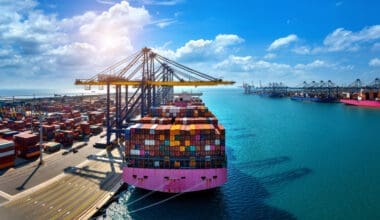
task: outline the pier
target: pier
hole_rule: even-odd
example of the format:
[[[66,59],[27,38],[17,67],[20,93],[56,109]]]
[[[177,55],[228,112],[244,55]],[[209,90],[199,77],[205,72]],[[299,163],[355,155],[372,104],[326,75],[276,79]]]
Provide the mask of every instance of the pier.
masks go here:
[[[101,139],[99,136],[91,140],[86,147],[82,148],[78,153],[64,156],[60,154],[53,155],[45,159],[44,165],[39,165],[38,161],[13,170],[9,170],[0,177],[0,192],[1,203],[0,210],[1,216],[7,216],[7,219],[26,219],[47,219],[88,219],[118,190],[122,183],[121,178],[121,171],[122,159],[120,147],[117,147],[111,151],[93,148],[92,145]]]
[[[244,94],[257,94],[262,96],[273,97],[290,97],[294,100],[305,100],[306,98],[310,101],[316,101],[325,100],[321,102],[336,102],[342,99],[371,100],[380,101],[380,78],[375,78],[372,82],[368,83],[363,83],[359,78],[347,85],[340,86],[330,80],[326,81],[312,81],[308,83],[306,81],[299,85],[293,87],[287,86],[282,83],[270,83],[266,86],[254,87],[256,86],[245,83],[243,84]]]

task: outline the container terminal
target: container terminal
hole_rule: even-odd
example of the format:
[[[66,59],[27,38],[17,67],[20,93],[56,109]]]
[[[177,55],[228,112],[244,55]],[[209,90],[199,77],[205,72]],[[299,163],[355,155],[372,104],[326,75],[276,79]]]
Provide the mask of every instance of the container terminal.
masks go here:
[[[246,83],[243,84],[244,94],[257,94],[261,96],[274,98],[283,97],[290,97],[291,100],[300,101],[330,103],[335,103],[340,102],[349,105],[367,107],[380,108],[380,78],[375,78],[372,82],[365,84],[359,79],[358,79],[346,86],[339,86],[330,80],[326,81],[318,81],[320,82],[313,81],[309,83],[305,81],[300,85],[293,87],[286,86],[282,83],[271,83],[267,86],[256,87]]]
[[[0,190],[0,215],[12,219],[51,219],[88,219],[104,205],[120,187],[127,184],[157,192],[179,193],[203,190],[218,187],[227,181],[225,147],[225,129],[198,96],[202,94],[174,93],[173,86],[207,86],[230,85],[235,82],[221,80],[192,69],[155,53],[150,48],[144,48],[129,57],[111,66],[89,79],[77,79],[74,84],[84,86],[87,91],[93,86],[106,90],[105,95],[77,97],[60,97],[23,100],[6,100],[1,103],[0,138],[1,161]]]

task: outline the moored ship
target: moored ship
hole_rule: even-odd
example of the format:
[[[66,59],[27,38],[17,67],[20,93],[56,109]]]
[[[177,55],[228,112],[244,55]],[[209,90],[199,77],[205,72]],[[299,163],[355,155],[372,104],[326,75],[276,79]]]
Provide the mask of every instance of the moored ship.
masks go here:
[[[135,124],[126,129],[125,137],[126,141],[125,146],[125,153],[126,165],[123,169],[123,178],[126,183],[133,185],[139,188],[156,191],[172,193],[188,192],[204,190],[219,187],[227,181],[227,172],[226,165],[227,161],[225,151],[225,130],[223,126],[219,124],[217,119],[202,102],[199,98],[188,95],[181,95],[172,102],[158,107],[152,107],[150,115],[137,119]]]
[[[291,100],[298,101],[314,102],[327,103],[333,103],[339,101],[336,98],[332,97],[326,97],[314,96],[314,97],[298,95],[290,96]]]
[[[346,105],[350,105],[366,107],[380,108],[380,101],[376,100],[363,100],[345,99],[341,99],[340,102],[346,104]]]
[[[351,105],[365,107],[380,108],[380,90],[378,89],[380,84],[379,85],[378,79],[374,79],[376,80],[374,81],[378,83],[371,83],[376,86],[375,87],[371,89],[360,89],[360,91],[356,93],[344,93],[344,98],[339,101],[347,105]]]

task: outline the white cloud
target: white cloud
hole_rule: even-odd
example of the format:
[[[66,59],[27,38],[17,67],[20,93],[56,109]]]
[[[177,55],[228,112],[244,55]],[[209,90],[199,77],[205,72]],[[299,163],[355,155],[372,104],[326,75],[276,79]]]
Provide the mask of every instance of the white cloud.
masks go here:
[[[370,66],[375,67],[379,67],[380,65],[380,59],[378,58],[374,58],[370,60],[369,65]]]
[[[325,38],[323,43],[327,51],[357,51],[360,47],[361,44],[375,40],[380,38],[380,25],[373,25],[375,26],[366,27],[359,31],[358,32],[354,32],[340,28],[337,29],[331,33]]]
[[[291,34],[287,36],[282,38],[277,39],[271,43],[267,50],[270,51],[278,49],[278,48],[286,46],[293,42],[297,41],[298,39],[297,35],[293,34]]]
[[[380,49],[380,43],[376,43],[372,46],[372,50],[377,51],[379,51]]]
[[[312,62],[307,64],[299,64],[295,65],[295,69],[311,69],[318,68],[331,67],[334,65],[330,64],[329,64],[322,60],[316,60]]]
[[[230,46],[239,44],[244,42],[244,40],[240,37],[236,35],[232,34],[221,34],[217,35],[214,41],[215,51],[215,52],[219,53],[225,51],[223,50]]]
[[[166,49],[165,47],[154,48],[155,51],[169,58],[174,59],[185,62],[196,62],[206,60],[216,60],[221,57],[224,57],[225,53],[230,50],[231,47],[241,44],[245,40],[237,35],[231,34],[219,34],[213,39],[202,39],[192,40],[188,41],[185,45],[175,50]]]
[[[178,11],[174,13],[174,17],[178,17],[182,15],[184,13],[180,11]]]
[[[61,46],[55,49],[50,51],[49,54],[54,56],[57,60],[57,63],[61,65],[74,65],[74,66],[86,64],[91,64],[92,56],[93,58],[97,51],[96,47],[92,45],[87,43],[82,43],[77,42],[70,44]]]
[[[184,2],[184,0],[141,0],[142,4],[147,5],[156,5],[169,6],[173,6],[178,4]]]
[[[114,1],[108,0],[96,0],[97,2],[101,4],[113,5],[116,3]]]
[[[267,71],[273,72],[286,70],[290,70],[291,66],[287,64],[274,63],[261,60],[255,60],[253,57],[249,56],[240,56],[230,55],[228,58],[218,63],[214,66],[216,69],[223,70],[238,72],[260,71],[266,70]]]
[[[311,52],[310,48],[307,46],[297,46],[299,47],[294,47],[292,50],[294,53],[301,54],[301,55],[310,54]]]
[[[354,68],[354,65],[343,65],[336,63],[332,63],[322,60],[317,59],[312,62],[304,64],[296,64],[294,67],[295,70],[315,70],[322,69],[332,71],[330,70],[335,70],[341,71],[346,70],[346,71],[355,69]]]
[[[16,81],[21,76],[38,76],[29,80],[35,80],[48,77],[52,79],[59,78],[64,78],[72,83],[77,73],[88,73],[80,77],[92,75],[105,67],[126,56],[135,50],[133,43],[146,25],[152,24],[151,17],[148,11],[143,7],[133,7],[125,1],[112,5],[108,10],[101,12],[90,11],[83,14],[63,19],[59,19],[54,15],[45,14],[36,8],[38,2],[31,0],[14,1],[3,0],[0,6],[2,13],[0,17],[0,64],[2,71],[9,76],[8,82],[12,79]]]
[[[323,45],[313,47],[305,45],[297,46],[292,49],[293,52],[299,54],[314,54],[328,52],[341,52],[343,51],[356,52],[366,47],[370,47],[369,45],[375,41],[380,39],[380,25],[372,25],[374,26],[365,27],[361,30],[357,32],[350,31],[343,28],[338,28],[326,36],[323,42]],[[380,43],[377,42],[372,45],[372,50],[380,50]]]
[[[294,69],[291,65],[282,63],[272,62],[257,59],[251,56],[242,56],[230,55],[229,57],[214,65],[213,64],[213,68],[219,73],[224,75],[228,79],[233,79],[240,83],[244,81],[254,81],[258,82],[259,80],[264,83],[274,81],[281,81],[286,83],[294,80],[298,81],[298,79],[301,74],[298,72],[294,71]]]
[[[268,82],[273,80],[284,82],[289,85],[308,80],[315,78],[324,79],[332,79],[331,76],[336,77],[335,75],[330,75],[332,70],[335,73],[347,73],[354,69],[354,65],[341,65],[337,63],[332,63],[322,60],[317,59],[309,63],[302,63],[294,65],[290,65],[285,63],[271,62],[258,59],[251,56],[242,56],[230,55],[229,57],[213,65],[213,68],[219,72],[224,74],[226,78],[230,77],[234,77],[234,80],[241,81],[245,81],[254,79]]]
[[[164,28],[168,26],[177,22],[177,20],[173,19],[160,19],[162,20],[158,20],[153,23],[155,24],[160,28]]]
[[[269,53],[265,55],[264,58],[265,59],[270,60],[276,58],[277,55],[273,53]]]

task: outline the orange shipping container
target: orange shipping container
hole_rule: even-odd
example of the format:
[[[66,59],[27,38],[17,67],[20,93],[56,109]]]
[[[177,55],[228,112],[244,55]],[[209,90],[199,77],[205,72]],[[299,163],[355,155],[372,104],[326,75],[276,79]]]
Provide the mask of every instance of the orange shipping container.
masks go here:
[[[10,161],[12,162],[8,162],[6,163],[0,164],[0,169],[8,168],[14,166],[14,161]]]

